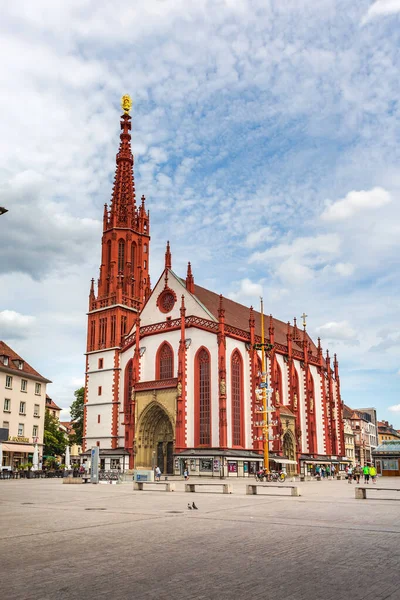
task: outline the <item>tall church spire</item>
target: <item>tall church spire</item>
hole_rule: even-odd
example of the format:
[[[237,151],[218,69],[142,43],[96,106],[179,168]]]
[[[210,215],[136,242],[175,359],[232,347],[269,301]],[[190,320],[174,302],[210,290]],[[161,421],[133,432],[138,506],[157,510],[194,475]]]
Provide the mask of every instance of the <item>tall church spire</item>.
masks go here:
[[[88,351],[104,348],[119,346],[123,338],[130,330],[136,317],[150,294],[149,261],[150,229],[150,215],[146,210],[144,195],[140,207],[136,208],[133,167],[134,161],[131,150],[131,118],[129,114],[132,103],[129,96],[124,96],[121,101],[124,113],[121,118],[121,129],[119,150],[116,156],[116,168],[110,209],[105,204],[103,216],[102,252],[97,294],[92,283],[89,301],[89,322]]]
[[[112,194],[109,224],[114,227],[130,227],[134,228],[136,224],[135,190],[133,169],[134,161],[131,149],[131,117],[128,113],[124,113],[121,118],[120,127],[121,125],[120,143],[119,150],[116,156],[116,169]]]

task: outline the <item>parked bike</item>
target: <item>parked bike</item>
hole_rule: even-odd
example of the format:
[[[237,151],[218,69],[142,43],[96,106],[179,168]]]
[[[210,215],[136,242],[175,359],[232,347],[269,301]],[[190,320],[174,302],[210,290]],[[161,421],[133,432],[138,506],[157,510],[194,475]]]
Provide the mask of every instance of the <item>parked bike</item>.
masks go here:
[[[262,481],[271,482],[275,482],[277,481],[282,483],[284,482],[286,478],[286,474],[282,471],[274,471],[274,470],[268,473],[267,473],[265,469],[257,472],[255,476],[257,481],[264,482]]]

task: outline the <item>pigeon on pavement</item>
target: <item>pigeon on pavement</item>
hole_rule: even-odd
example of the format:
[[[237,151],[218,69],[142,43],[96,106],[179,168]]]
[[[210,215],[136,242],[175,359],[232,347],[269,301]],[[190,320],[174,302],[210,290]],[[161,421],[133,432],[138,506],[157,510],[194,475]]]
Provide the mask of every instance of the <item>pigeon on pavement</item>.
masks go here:
[[[198,508],[193,501],[192,505],[193,509],[198,510]]]
[[[192,505],[191,507],[190,503],[188,503],[188,509],[191,510],[192,510]]]

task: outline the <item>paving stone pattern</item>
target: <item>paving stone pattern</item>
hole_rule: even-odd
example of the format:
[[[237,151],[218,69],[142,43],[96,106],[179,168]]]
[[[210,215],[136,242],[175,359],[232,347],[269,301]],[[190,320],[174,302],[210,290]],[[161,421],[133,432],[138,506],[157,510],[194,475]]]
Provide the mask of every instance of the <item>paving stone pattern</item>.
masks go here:
[[[184,482],[176,482],[177,492],[133,491],[133,484],[64,486],[60,480],[0,480],[0,597],[9,600],[97,600],[101,599],[258,600],[400,600],[400,501],[379,499],[384,494],[375,494],[371,500],[354,500],[354,486],[344,481],[307,482],[300,484],[302,497],[245,495],[245,480],[232,479],[234,493],[228,496],[210,491],[194,494],[184,493]],[[384,486],[400,487],[400,479],[384,480]],[[194,500],[199,507],[198,511],[189,511],[186,505]],[[274,494],[279,494],[279,484],[275,484]]]

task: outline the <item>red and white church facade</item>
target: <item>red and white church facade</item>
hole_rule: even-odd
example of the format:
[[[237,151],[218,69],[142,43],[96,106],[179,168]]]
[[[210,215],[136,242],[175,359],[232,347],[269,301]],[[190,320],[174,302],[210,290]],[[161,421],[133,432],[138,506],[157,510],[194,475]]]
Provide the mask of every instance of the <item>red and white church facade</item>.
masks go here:
[[[100,447],[101,466],[106,469],[151,468],[158,464],[164,473],[177,473],[188,467],[190,474],[209,475],[245,475],[253,472],[263,463],[263,423],[256,391],[261,381],[261,356],[255,345],[261,342],[261,320],[258,312],[195,284],[190,262],[184,279],[180,277],[172,269],[172,253],[168,242],[165,254],[165,267],[155,286],[151,288],[149,272],[150,244],[150,220],[144,197],[136,204],[131,146],[131,117],[126,113],[122,116],[120,141],[111,205],[104,208],[101,264],[97,287],[92,279],[89,299],[84,417],[84,452],[96,445]],[[269,443],[271,466],[282,464],[291,472],[305,471],[312,464],[330,462],[345,464],[344,428],[338,362],[323,354],[320,341],[315,345],[304,328],[298,328],[296,323],[285,323],[270,316],[266,318],[266,341],[272,346],[267,359],[267,380],[271,389]]]

